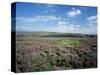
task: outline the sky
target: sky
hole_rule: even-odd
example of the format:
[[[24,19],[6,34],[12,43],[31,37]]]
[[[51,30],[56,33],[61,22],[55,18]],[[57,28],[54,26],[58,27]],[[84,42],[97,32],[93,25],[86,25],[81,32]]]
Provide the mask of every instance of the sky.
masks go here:
[[[73,33],[90,34],[97,34],[97,9],[96,7],[82,6],[66,5],[52,4],[48,4],[32,3],[27,3],[17,2],[16,5],[16,17],[14,17],[14,20],[16,20],[16,31],[43,31],[52,32],[69,33]]]

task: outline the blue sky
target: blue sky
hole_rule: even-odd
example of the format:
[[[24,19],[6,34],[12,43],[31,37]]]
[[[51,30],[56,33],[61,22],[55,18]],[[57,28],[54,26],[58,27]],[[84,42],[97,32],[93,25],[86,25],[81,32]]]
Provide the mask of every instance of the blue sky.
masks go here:
[[[96,34],[97,32],[97,8],[95,7],[80,6],[66,5],[51,4],[47,4],[31,3],[23,3],[17,2],[16,5],[16,19],[15,17],[16,23],[16,31],[44,31],[53,32],[70,33],[74,33],[91,34]]]

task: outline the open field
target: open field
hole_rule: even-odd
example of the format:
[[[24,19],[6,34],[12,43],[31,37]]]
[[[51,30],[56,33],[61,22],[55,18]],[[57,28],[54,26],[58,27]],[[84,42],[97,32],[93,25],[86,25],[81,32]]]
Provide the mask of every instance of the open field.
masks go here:
[[[97,66],[97,39],[95,35],[89,35],[75,34],[57,33],[51,32],[53,33],[47,32],[26,32],[18,32],[16,35],[16,68],[17,72],[23,72],[40,71],[44,71],[57,70],[74,69],[92,68],[96,68]]]

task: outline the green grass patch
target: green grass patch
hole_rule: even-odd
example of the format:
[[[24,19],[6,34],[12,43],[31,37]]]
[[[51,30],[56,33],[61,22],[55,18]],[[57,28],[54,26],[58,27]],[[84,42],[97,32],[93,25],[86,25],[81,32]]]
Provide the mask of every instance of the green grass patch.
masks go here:
[[[64,45],[80,45],[80,40],[74,39],[66,39],[62,40],[56,40],[52,42],[54,43]]]

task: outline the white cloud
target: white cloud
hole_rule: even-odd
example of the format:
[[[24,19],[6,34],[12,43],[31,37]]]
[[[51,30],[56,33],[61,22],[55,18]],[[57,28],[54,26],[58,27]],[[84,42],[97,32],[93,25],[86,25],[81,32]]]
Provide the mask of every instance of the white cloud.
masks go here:
[[[16,31],[33,31],[33,26],[30,24],[23,24],[25,25],[21,24],[17,24],[19,25],[16,25]]]
[[[67,23],[64,21],[58,21],[58,22],[59,25],[63,25]]]
[[[93,25],[97,25],[97,15],[92,16],[88,17],[87,18],[87,22],[88,20],[89,24]]]
[[[87,18],[88,21],[95,20],[97,19],[97,15],[88,17]]]
[[[17,29],[23,30],[27,30],[32,31],[39,30],[48,31],[55,32],[70,33],[75,33],[90,34],[96,34],[97,32],[97,16],[90,16],[86,18],[87,22],[88,23],[84,26],[79,25],[81,24],[75,24],[67,20],[67,18],[65,21],[65,18],[63,18],[51,15],[45,16],[43,16],[39,15],[41,16],[28,17],[30,18],[20,17],[18,19],[18,17],[15,19],[23,21],[24,24],[22,26],[22,27],[21,27]],[[44,29],[36,29],[32,28],[35,27],[31,25],[35,23],[33,22],[39,22],[43,23],[44,21],[44,23],[48,22],[48,24],[50,24],[49,21],[51,22],[55,22],[54,27],[53,24],[50,28],[50,25],[47,29],[47,27],[45,28],[44,26]],[[23,26],[25,24],[29,24],[27,25],[23,27]],[[33,23],[30,23],[31,22]]]
[[[76,28],[80,28],[80,25],[76,25]]]
[[[55,27],[51,27],[47,28],[47,31],[59,32],[64,33],[75,33],[88,34],[96,34],[97,32],[97,27],[98,26],[94,25],[94,22],[92,25],[89,21],[86,23],[88,24],[82,27],[81,25],[75,24],[69,22],[63,21],[58,21],[57,25]]]
[[[74,17],[82,14],[81,10],[73,8],[72,7],[71,11],[67,12],[68,17]]]
[[[97,15],[93,15],[95,16],[91,16],[87,17],[88,24],[87,25],[89,29],[89,32],[93,33],[97,33]]]
[[[51,15],[47,15],[49,16],[37,16],[33,17],[35,20],[36,21],[46,22],[51,21],[56,21],[60,19],[60,17],[58,17]]]
[[[38,15],[40,16],[28,17],[17,17],[16,20],[19,20],[25,22],[25,21],[28,22],[45,22],[52,21],[61,20],[61,17],[54,16],[52,15],[44,16]]]
[[[58,21],[57,25],[55,27],[51,27],[47,28],[47,31],[59,32],[64,33],[79,33],[80,31],[80,25],[76,25],[65,21]]]

